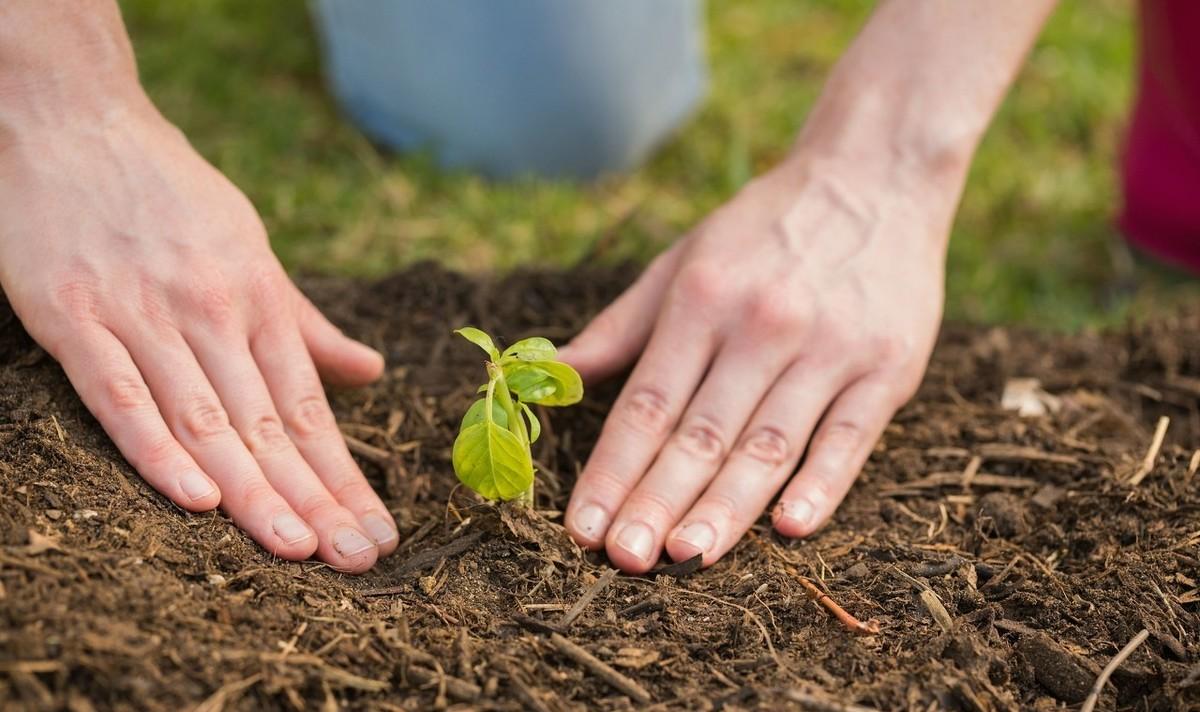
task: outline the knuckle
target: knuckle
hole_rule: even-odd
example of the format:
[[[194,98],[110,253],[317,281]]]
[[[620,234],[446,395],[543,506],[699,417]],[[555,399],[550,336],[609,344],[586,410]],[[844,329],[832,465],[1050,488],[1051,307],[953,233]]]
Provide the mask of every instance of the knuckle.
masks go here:
[[[297,514],[306,521],[313,522],[326,517],[340,509],[340,505],[328,492],[320,492],[305,497],[300,503],[296,510]]]
[[[662,435],[671,423],[668,401],[664,393],[658,388],[651,386],[635,386],[622,404],[620,415],[623,421],[636,430],[651,435]]]
[[[674,284],[674,292],[679,300],[691,306],[700,305],[715,305],[722,299],[726,279],[719,266],[702,260],[695,260],[680,268]]]
[[[128,415],[150,407],[153,403],[150,391],[141,379],[130,374],[122,374],[108,379],[105,384],[105,388],[108,401],[115,412],[119,415]]]
[[[179,447],[172,437],[161,437],[145,443],[137,450],[136,456],[138,461],[134,465],[139,468],[157,468],[172,464],[175,460],[179,453]]]
[[[768,291],[755,295],[749,307],[748,316],[750,326],[758,332],[771,335],[802,330],[809,326],[812,320],[807,308],[799,305],[779,294]]]
[[[344,503],[363,500],[374,495],[373,491],[360,474],[356,472],[353,476],[344,477],[340,482],[330,485],[330,493],[335,501]]]
[[[739,451],[744,455],[760,462],[769,467],[777,467],[786,463],[793,451],[793,446],[782,429],[772,426],[763,426],[754,429],[743,441]]]
[[[707,462],[718,462],[722,460],[726,451],[726,441],[720,429],[712,419],[705,416],[694,416],[682,427],[678,430],[675,438],[677,446],[684,452],[699,460]]]
[[[663,521],[674,522],[678,515],[676,508],[668,498],[658,491],[643,489],[633,491],[624,508],[632,512],[636,512],[635,518],[649,519],[651,521]],[[619,528],[614,527],[614,532]]]
[[[819,442],[819,449],[832,459],[846,459],[856,448],[860,447],[865,437],[865,432],[862,426],[855,422],[847,420],[835,420],[825,425],[821,430]]]
[[[731,495],[720,492],[711,492],[705,496],[704,509],[714,515],[712,519],[720,521],[739,521],[747,518],[740,505]]]
[[[180,425],[185,435],[193,442],[209,442],[226,434],[231,429],[227,413],[218,402],[210,398],[203,397],[194,399],[183,408],[180,418]]]
[[[273,308],[281,306],[288,302],[287,281],[276,269],[262,267],[253,270],[246,280],[246,287],[247,293],[254,304]]]
[[[890,334],[873,337],[869,342],[866,352],[871,354],[873,360],[877,363],[899,364],[909,362],[914,352],[914,345],[911,338],[902,334]]]
[[[328,430],[334,426],[334,417],[324,397],[314,393],[303,397],[296,402],[287,414],[287,428],[300,438],[311,438]]]
[[[221,329],[226,327],[233,323],[236,313],[236,305],[226,284],[222,278],[198,281],[187,288],[185,297],[185,301],[202,322],[210,327]]]
[[[251,453],[257,457],[278,453],[291,447],[291,442],[284,430],[280,419],[274,413],[261,415],[248,426],[243,434],[243,439]]]
[[[268,503],[280,498],[278,494],[268,482],[260,476],[246,476],[241,478],[243,483],[238,488],[241,503]]]
[[[50,292],[50,302],[52,311],[74,322],[99,321],[101,293],[96,279],[85,271],[77,270],[67,273]]]
[[[627,478],[622,477],[607,467],[590,463],[581,478],[581,483],[585,483],[587,488],[601,499],[606,500],[610,499],[617,500],[623,499],[628,493],[631,486]]]

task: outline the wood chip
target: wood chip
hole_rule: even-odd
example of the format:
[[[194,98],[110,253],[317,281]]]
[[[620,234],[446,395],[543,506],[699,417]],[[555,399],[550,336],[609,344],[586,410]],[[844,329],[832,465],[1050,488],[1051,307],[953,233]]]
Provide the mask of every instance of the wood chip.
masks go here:
[[[1130,487],[1137,487],[1153,470],[1165,437],[1170,421],[1169,417],[1163,416],[1159,418],[1151,444],[1141,464],[1127,482]]]
[[[553,645],[560,653],[579,664],[614,688],[630,697],[635,701],[643,705],[649,704],[651,700],[651,694],[636,682],[595,657],[586,650],[558,633],[552,633],[550,639]]]
[[[617,571],[610,568],[593,583],[574,605],[562,618],[559,622],[559,627],[565,630],[580,616],[595,597],[615,579]]]
[[[1187,470],[1187,475],[1190,480],[1200,469],[1200,448],[1194,452]]]
[[[936,593],[932,589],[924,588],[920,591],[919,599],[929,612],[935,621],[943,631],[948,633],[952,631],[954,627],[954,623],[953,619]]]

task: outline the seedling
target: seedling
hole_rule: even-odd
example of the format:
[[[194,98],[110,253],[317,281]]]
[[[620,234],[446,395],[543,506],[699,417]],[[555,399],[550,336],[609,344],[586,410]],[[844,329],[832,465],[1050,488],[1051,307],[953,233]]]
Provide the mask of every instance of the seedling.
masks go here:
[[[539,337],[526,338],[513,344],[501,353],[487,334],[472,326],[454,331],[483,349],[491,359],[485,364],[489,381],[477,390],[485,396],[473,403],[464,416],[453,448],[452,461],[455,472],[462,482],[485,498],[492,500],[519,500],[532,505],[535,474],[530,447],[540,436],[541,424],[529,405],[562,406],[571,405],[581,400],[583,393],[581,377],[572,367],[556,359],[557,350],[549,340]]]

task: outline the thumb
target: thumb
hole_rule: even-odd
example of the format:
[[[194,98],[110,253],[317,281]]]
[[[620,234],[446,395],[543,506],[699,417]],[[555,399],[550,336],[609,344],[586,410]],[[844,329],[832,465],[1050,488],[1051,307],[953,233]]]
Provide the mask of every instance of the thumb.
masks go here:
[[[303,295],[298,295],[301,300],[299,322],[302,336],[311,357],[323,381],[335,386],[363,386],[375,380],[382,374],[384,366],[383,356],[372,348],[345,335],[322,315],[318,309]]]
[[[635,283],[590,321],[580,333],[559,351],[558,358],[578,370],[586,383],[605,379],[629,366],[643,349],[657,320],[658,312],[668,286],[675,272],[680,251],[677,245],[653,261]]]

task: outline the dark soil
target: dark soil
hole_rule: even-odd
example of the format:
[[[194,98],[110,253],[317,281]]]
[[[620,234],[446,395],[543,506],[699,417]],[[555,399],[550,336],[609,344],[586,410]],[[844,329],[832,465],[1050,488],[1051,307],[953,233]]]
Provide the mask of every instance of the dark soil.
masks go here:
[[[580,407],[554,412],[534,454],[543,469],[537,512],[483,505],[458,488],[449,464],[451,441],[479,371],[479,353],[450,336],[451,327],[472,322],[510,341],[533,332],[563,341],[628,281],[628,270],[523,275],[501,284],[482,283],[424,266],[374,284],[309,279],[305,287],[338,323],[386,352],[392,369],[375,388],[333,394],[336,409],[367,473],[399,518],[403,540],[399,551],[365,576],[347,577],[318,564],[275,561],[218,514],[187,515],[143,485],[80,404],[57,366],[26,337],[6,307],[0,307],[0,710],[433,709],[642,709],[640,688],[659,709],[772,709],[989,710],[1066,708],[1082,701],[1102,667],[1144,627],[1151,635],[1112,676],[1097,709],[1200,709],[1200,483],[1193,455],[1200,439],[1200,314],[1115,333],[1069,337],[948,327],[918,398],[897,416],[834,522],[809,541],[782,541],[762,522],[725,560],[705,571],[607,579],[604,557],[577,551],[558,524],[574,475],[590,449],[617,385],[594,389]],[[1003,386],[1011,376],[1035,377],[1063,402],[1057,414],[1024,419],[999,407]],[[853,615],[880,623],[878,635],[855,635],[808,595],[805,577]],[[1170,418],[1165,444],[1151,473],[1135,488],[1124,483],[1144,458],[1160,415]],[[590,590],[596,595],[569,624],[566,612]],[[638,688],[607,679],[614,670]],[[580,648],[602,665],[585,666]]]

